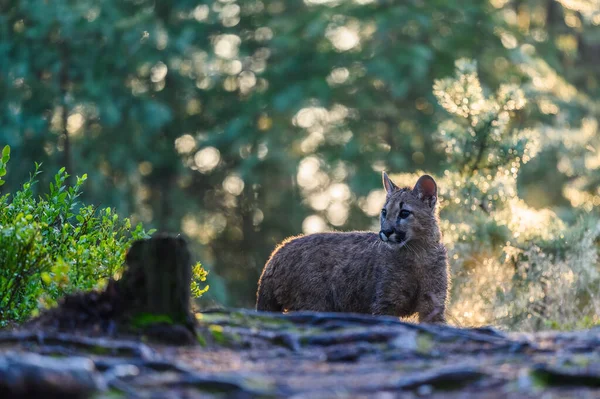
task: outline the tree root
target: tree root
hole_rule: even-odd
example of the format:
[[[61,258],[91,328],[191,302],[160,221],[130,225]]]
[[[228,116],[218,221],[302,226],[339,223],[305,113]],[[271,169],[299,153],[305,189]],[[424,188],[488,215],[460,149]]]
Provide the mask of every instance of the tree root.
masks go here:
[[[139,342],[80,336],[66,333],[49,333],[18,331],[16,332],[0,332],[0,343],[17,343],[30,342],[35,343],[41,346],[48,345],[59,345],[72,346],[97,353],[99,352],[108,352],[114,355],[125,355],[139,357],[145,360],[151,360],[157,357],[156,352],[146,345]]]

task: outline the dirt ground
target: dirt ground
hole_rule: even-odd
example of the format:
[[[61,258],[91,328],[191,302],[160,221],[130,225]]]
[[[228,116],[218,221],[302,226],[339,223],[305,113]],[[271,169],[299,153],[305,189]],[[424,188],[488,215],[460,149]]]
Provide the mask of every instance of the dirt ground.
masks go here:
[[[600,398],[600,328],[576,332],[547,332],[532,334],[502,333],[492,328],[462,329],[446,326],[408,324],[391,317],[322,313],[269,314],[237,309],[198,313],[198,344],[177,346],[153,343],[145,338],[96,334],[92,331],[67,331],[21,330],[0,332],[0,397],[114,398],[125,397],[154,398],[239,398],[262,397],[325,398],[393,398],[397,397],[468,398]],[[165,334],[176,337],[176,331],[165,328]]]

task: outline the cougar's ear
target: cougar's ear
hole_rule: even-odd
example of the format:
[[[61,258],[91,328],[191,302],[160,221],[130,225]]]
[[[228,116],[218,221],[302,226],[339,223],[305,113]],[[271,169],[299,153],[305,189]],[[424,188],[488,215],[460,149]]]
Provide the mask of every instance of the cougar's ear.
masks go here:
[[[415,192],[419,198],[428,204],[432,209],[435,205],[437,200],[437,186],[434,180],[431,176],[427,175],[422,175],[418,180],[413,189],[413,192]]]
[[[391,195],[392,193],[398,189],[398,188],[392,181],[385,172],[382,172],[382,175],[383,185],[387,193],[387,195]]]

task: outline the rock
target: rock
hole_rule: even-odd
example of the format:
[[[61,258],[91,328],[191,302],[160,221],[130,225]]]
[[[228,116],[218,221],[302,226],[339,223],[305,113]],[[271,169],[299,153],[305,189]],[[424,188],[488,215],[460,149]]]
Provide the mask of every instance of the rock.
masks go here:
[[[417,341],[417,332],[409,330],[402,334],[400,334],[395,338],[390,341],[390,347],[396,349],[400,349],[409,352],[413,352],[419,349]]]
[[[10,353],[0,358],[0,398],[60,398],[71,399],[86,398],[95,392],[106,389],[106,385],[102,377],[96,370],[94,364],[91,360],[81,357],[74,357],[58,358],[43,356],[33,353]]]

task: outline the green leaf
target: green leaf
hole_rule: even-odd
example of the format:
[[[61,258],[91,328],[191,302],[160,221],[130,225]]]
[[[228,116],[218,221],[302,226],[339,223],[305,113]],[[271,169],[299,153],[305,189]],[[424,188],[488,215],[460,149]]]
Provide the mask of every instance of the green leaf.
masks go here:
[[[7,145],[3,148],[2,153],[2,161],[5,163],[9,160],[10,156],[11,150],[9,145]]]
[[[43,282],[47,285],[49,285],[52,281],[52,279],[49,273],[48,272],[45,272],[41,273],[41,278]]]

